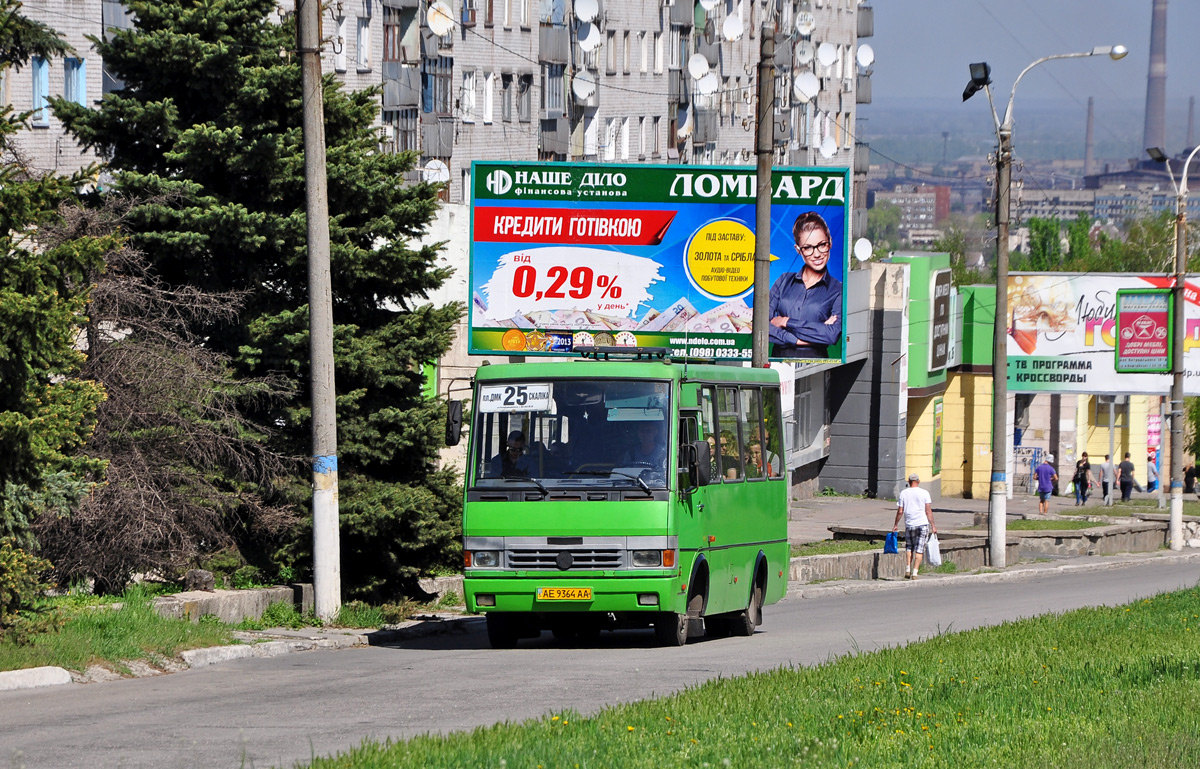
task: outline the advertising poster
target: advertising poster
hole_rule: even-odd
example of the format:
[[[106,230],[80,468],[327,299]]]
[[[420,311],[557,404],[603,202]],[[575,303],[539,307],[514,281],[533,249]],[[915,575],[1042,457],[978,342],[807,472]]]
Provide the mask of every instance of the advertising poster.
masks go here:
[[[581,347],[608,346],[665,347],[675,356],[748,360],[751,356],[757,184],[755,168],[694,166],[475,162],[472,167],[470,354],[566,355]],[[848,258],[847,201],[849,182],[847,169],[782,168],[773,170],[770,239],[771,324],[769,357],[778,360],[842,361],[844,286]]]
[[[944,410],[943,398],[936,398],[933,403],[934,428],[932,458],[932,474],[936,476],[940,474],[942,469],[943,440],[944,426],[943,428]]]
[[[1169,288],[1173,278],[1162,276],[1140,276],[1128,274],[1011,273],[1008,282],[1008,388],[1013,392],[1168,394],[1172,375],[1160,373],[1121,373],[1116,370],[1117,314],[1117,291]],[[1190,278],[1185,289],[1186,336],[1184,342],[1185,393],[1189,395],[1200,395],[1200,288]]]
[[[1116,370],[1120,373],[1134,373],[1149,372],[1166,373],[1172,371],[1172,358],[1171,331],[1173,327],[1173,314],[1171,310],[1171,291],[1167,289],[1124,289],[1117,292]]]

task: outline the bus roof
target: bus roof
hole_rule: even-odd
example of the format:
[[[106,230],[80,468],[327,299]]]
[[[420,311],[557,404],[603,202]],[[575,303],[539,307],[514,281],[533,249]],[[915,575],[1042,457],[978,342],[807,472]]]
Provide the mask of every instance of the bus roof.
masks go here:
[[[551,359],[544,360],[481,366],[476,371],[475,378],[479,381],[540,378],[571,379],[619,378],[624,379],[669,379],[677,381],[726,381],[746,383],[779,384],[779,375],[774,369],[665,360],[657,361],[634,361],[575,359],[569,360]]]

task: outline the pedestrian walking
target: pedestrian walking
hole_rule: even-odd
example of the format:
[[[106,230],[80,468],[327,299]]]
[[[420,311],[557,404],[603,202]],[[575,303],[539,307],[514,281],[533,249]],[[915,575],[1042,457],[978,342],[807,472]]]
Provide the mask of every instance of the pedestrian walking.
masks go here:
[[[1158,484],[1158,474],[1156,466],[1156,459],[1154,454],[1150,453],[1147,460],[1147,477],[1146,492],[1153,492],[1157,490]]]
[[[1037,489],[1039,500],[1039,514],[1046,515],[1049,511],[1049,500],[1054,488],[1054,483],[1059,479],[1052,463],[1054,458],[1052,454],[1046,453],[1043,458],[1043,462],[1035,469],[1037,483]]]
[[[1130,458],[1130,452],[1125,452],[1123,461],[1118,465],[1118,481],[1121,492],[1121,498],[1123,502],[1129,501],[1135,484],[1134,470],[1134,466]]]
[[[938,533],[933,518],[931,494],[919,487],[920,478],[916,473],[909,476],[909,486],[899,493],[897,504],[897,512],[892,531],[896,532],[902,517],[905,523],[906,563],[905,579],[916,579],[930,533]]]
[[[1105,506],[1112,506],[1113,502],[1113,495],[1116,487],[1117,469],[1111,459],[1111,455],[1105,454],[1105,461],[1101,466],[1101,481],[1103,497]]]
[[[1073,482],[1075,486],[1076,506],[1080,506],[1085,505],[1088,499],[1091,488],[1095,486],[1095,481],[1091,471],[1091,467],[1087,452],[1083,452],[1080,459],[1077,462]]]

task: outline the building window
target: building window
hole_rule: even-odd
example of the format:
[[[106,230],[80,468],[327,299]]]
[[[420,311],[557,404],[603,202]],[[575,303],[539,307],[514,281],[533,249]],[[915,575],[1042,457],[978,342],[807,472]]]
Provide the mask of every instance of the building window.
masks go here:
[[[462,0],[461,23],[463,27],[473,27],[476,22],[476,15],[477,5],[476,0]]]
[[[626,117],[623,121],[620,138],[621,142],[620,149],[622,160],[628,160],[630,152],[630,134],[632,122],[632,118]]]
[[[671,69],[678,69],[681,65],[681,51],[685,39],[679,27],[670,26],[667,48],[667,66]]]
[[[451,76],[453,59],[440,56],[435,58],[427,58],[422,60],[422,108],[424,112],[448,116],[452,114],[452,89]]]
[[[518,20],[521,27],[529,27],[530,13],[530,8],[529,4],[530,0],[513,0],[519,4],[518,11]]]
[[[494,10],[495,0],[484,0],[485,19],[484,20],[485,26],[494,26]]]
[[[414,151],[418,150],[418,110],[413,108],[398,110],[384,110],[382,114],[383,123],[390,129],[391,137],[391,152],[399,152]]]
[[[527,123],[531,121],[532,105],[532,75],[524,74],[518,78],[518,118],[519,122]]]
[[[502,122],[512,122],[513,116],[513,75],[505,73],[501,75],[501,100]]]
[[[604,158],[605,161],[612,161],[616,159],[616,146],[618,138],[619,128],[619,118],[610,118],[608,121],[605,135]]]
[[[541,109],[549,113],[558,114],[563,113],[565,100],[564,81],[565,64],[544,64],[542,68],[541,97]]]
[[[658,157],[661,151],[660,147],[661,135],[661,117],[655,116],[653,120],[651,143],[652,151],[652,157]]]
[[[356,51],[356,66],[359,71],[369,71],[371,67],[371,41],[370,16],[366,16],[357,18]]]
[[[332,46],[333,56],[333,65],[336,72],[345,72],[347,64],[346,50],[347,42],[347,20],[345,16],[340,16],[336,18],[335,38]],[[386,12],[391,9],[385,8],[385,46],[386,44]],[[384,57],[386,61],[387,56],[385,51]]]
[[[661,32],[653,32],[652,40],[654,64],[654,72],[661,74],[663,70],[663,55],[662,36]]]
[[[639,32],[637,36],[640,61],[640,72],[645,74],[648,70],[648,53],[647,46],[648,40],[645,32]]]
[[[630,61],[631,57],[630,44],[631,38],[629,30],[622,33],[622,73],[628,75],[630,72]]]
[[[50,111],[48,106],[49,88],[49,63],[44,57],[36,56],[31,60],[32,82],[32,107],[33,111],[32,120],[33,125],[42,126],[48,125]]]
[[[63,98],[68,101],[76,103],[82,106],[87,106],[86,71],[86,60],[79,58],[68,57],[64,61],[64,83]]]
[[[493,121],[494,107],[495,73],[486,73],[484,84],[483,115],[483,122],[490,125]]]
[[[608,31],[606,37],[605,43],[606,61],[606,73],[612,75],[616,73],[617,62],[616,35],[616,31]]]
[[[461,110],[461,116],[464,123],[473,123],[475,119],[476,91],[476,70],[463,71],[462,85],[462,89],[459,102]]]

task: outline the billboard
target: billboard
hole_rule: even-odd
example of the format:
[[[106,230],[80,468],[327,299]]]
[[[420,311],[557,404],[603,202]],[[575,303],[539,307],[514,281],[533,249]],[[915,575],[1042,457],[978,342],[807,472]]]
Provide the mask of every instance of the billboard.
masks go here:
[[[1008,282],[1007,354],[1008,389],[1013,392],[1169,394],[1172,376],[1164,373],[1119,373],[1116,364],[1118,291],[1170,288],[1173,278],[1165,276],[1140,276],[1131,274],[1011,273]],[[1200,287],[1190,279],[1185,288],[1186,335],[1184,345],[1184,383],[1186,395],[1200,395]]]
[[[1171,289],[1125,289],[1117,291],[1116,324],[1116,369],[1118,373],[1167,373],[1172,371],[1173,352],[1172,347],[1173,319]]]
[[[667,347],[674,356],[749,360],[751,348],[757,181],[754,167],[477,162],[472,163],[469,348],[471,354],[553,355],[593,346]],[[771,185],[770,254],[771,302],[770,357],[782,360],[843,360],[844,281],[848,265],[848,171],[844,169],[774,168]]]

